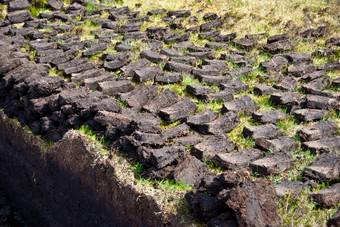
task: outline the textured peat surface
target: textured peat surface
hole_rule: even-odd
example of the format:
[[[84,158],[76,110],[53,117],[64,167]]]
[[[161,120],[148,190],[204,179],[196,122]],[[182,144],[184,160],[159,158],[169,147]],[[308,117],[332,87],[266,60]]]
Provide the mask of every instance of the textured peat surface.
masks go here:
[[[315,182],[329,182],[330,186],[322,191],[313,192],[310,197],[319,204],[329,207],[335,206],[340,200],[339,181],[340,155],[339,121],[334,121],[340,110],[339,75],[340,66],[339,55],[340,37],[331,37],[326,40],[323,47],[310,54],[295,51],[295,43],[327,37],[327,27],[320,27],[302,32],[298,37],[287,34],[251,34],[239,38],[236,33],[222,34],[220,28],[225,26],[225,18],[216,14],[206,14],[204,23],[198,24],[194,13],[187,10],[171,11],[159,9],[142,16],[126,7],[118,8],[95,4],[95,9],[87,10],[86,3],[78,0],[65,8],[59,0],[47,1],[54,11],[40,14],[37,19],[26,9],[30,4],[25,0],[9,1],[10,11],[5,20],[0,19],[0,106],[9,117],[16,118],[36,135],[40,135],[48,141],[59,141],[68,130],[87,125],[97,134],[111,140],[113,150],[121,150],[144,166],[143,176],[153,179],[172,179],[196,186],[186,197],[192,214],[212,226],[281,226],[281,221],[275,201],[276,196],[283,196],[292,191],[297,194],[305,187],[312,188]],[[255,180],[250,176],[265,177],[281,174],[286,175],[291,169],[297,169],[300,181],[285,181],[274,187],[270,181],[262,179]],[[318,157],[303,170],[296,167],[300,161],[295,157],[297,152],[309,152]],[[168,24],[164,27],[143,26],[152,19],[158,14]],[[189,41],[195,34],[201,40],[209,40],[204,47]],[[287,119],[297,125],[294,133],[283,124]],[[320,65],[312,64],[315,58],[332,59],[327,63]],[[224,172],[218,174],[210,170],[207,163],[211,163]],[[330,223],[338,223],[336,215]],[[265,60],[258,59],[259,55],[266,56]],[[191,26],[184,27],[183,21]]]
[[[5,195],[0,190],[0,225],[6,227],[12,226],[23,227],[27,226],[24,220],[21,216],[20,214],[11,202],[7,199]]]

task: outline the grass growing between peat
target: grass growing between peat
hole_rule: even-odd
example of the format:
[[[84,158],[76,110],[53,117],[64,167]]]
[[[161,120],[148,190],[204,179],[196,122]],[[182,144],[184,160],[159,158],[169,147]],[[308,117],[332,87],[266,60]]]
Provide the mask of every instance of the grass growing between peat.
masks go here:
[[[281,214],[283,222],[283,226],[296,226],[300,227],[305,226],[326,226],[327,220],[335,214],[337,210],[340,206],[339,204],[334,208],[329,209],[320,207],[319,205],[314,202],[308,197],[309,192],[306,188],[297,198],[294,198],[290,195],[289,195],[282,199],[277,199],[277,204],[279,209],[279,213]]]
[[[121,1],[104,1],[105,5],[121,7],[128,5],[131,11],[140,11],[141,17],[151,10],[164,8],[168,10],[189,9],[197,16],[200,24],[207,22],[203,20],[203,15],[211,11],[221,15],[226,25],[222,29],[223,34],[237,32],[239,39],[247,34],[267,32],[271,35],[286,33],[297,35],[301,31],[323,25],[328,26],[328,37],[318,39],[304,40],[295,37],[293,41],[295,45],[294,51],[312,54],[317,48],[325,48],[324,43],[327,38],[334,36],[339,36],[339,26],[336,16],[340,9],[337,1],[292,0],[282,1],[263,0],[259,2],[248,0],[241,1],[233,0],[224,1],[220,0],[211,1],[207,0],[186,0],[182,1],[174,0],[165,1],[137,0]],[[193,187],[170,180],[153,180],[142,177],[143,165],[137,162],[130,163],[119,155],[110,161],[123,165],[121,169],[115,173],[117,177],[125,177],[127,173],[137,178],[131,181],[139,188],[145,190],[159,197],[159,203],[166,208],[175,212],[181,210],[186,214],[185,202],[183,197],[185,192]],[[324,226],[327,220],[337,209],[327,209],[319,207],[308,199],[307,192],[303,192],[297,200],[287,197],[278,201],[279,211],[283,219],[283,226]],[[260,111],[278,109],[287,112],[283,109],[272,105],[269,100],[269,96],[255,96],[251,92],[255,85],[265,84],[257,76],[267,74],[259,67],[259,63],[271,59],[272,55],[268,53],[262,53],[262,47],[257,47],[248,54],[256,57],[256,61],[253,65],[255,71],[246,76],[241,76],[241,81],[250,85],[250,90],[236,94],[235,98],[245,95],[250,96],[260,107]],[[301,174],[304,168],[310,165],[315,159],[317,155],[302,150],[299,143],[299,148],[292,152],[295,159],[294,166],[281,174],[269,177],[275,185],[285,179],[294,180],[301,180]],[[198,105],[198,112],[208,109],[219,112],[223,105],[223,101],[203,102],[188,94],[185,89],[190,84],[207,85],[188,75],[184,75],[184,79],[182,83],[159,85],[162,90],[167,88],[178,93],[182,97],[188,97]],[[228,133],[229,137],[237,143],[237,149],[255,146],[255,141],[250,138],[243,138],[242,131],[245,126],[255,125],[250,116],[240,115],[241,123],[232,132]],[[97,135],[86,125],[77,130],[91,139],[90,146],[98,149],[103,156],[111,154],[108,139]],[[288,118],[277,123],[284,133],[298,141],[297,132],[302,127],[313,123],[302,123],[295,121],[292,115],[288,113]],[[96,37],[93,32],[102,27],[86,20],[83,24],[75,26],[73,33],[79,36],[81,41],[92,40]],[[170,25],[162,20],[162,15],[150,16],[150,22],[145,22],[140,29],[144,32],[147,27],[154,26],[161,27]],[[148,48],[146,44],[140,41],[126,42],[134,47],[134,56],[133,62],[137,60],[140,52]],[[326,57],[315,56],[314,61],[315,66],[321,66],[340,58],[339,50],[336,56]],[[32,15],[38,17],[41,12],[47,12],[45,0],[41,2],[45,3],[30,8]],[[199,38],[197,34],[192,34],[189,40],[198,46],[203,46],[209,41]],[[339,113],[333,111],[324,119],[330,119],[340,125]],[[164,129],[176,126],[182,122],[163,122],[161,126]],[[8,6],[0,5],[0,18],[5,18]],[[113,40],[106,53],[118,54],[113,47],[118,40]],[[215,166],[213,162],[205,162],[214,172],[221,172],[220,168]],[[53,68],[49,70],[51,76],[59,76],[63,73]],[[189,23],[188,18],[183,21],[184,28],[188,28],[195,25]],[[333,80],[338,77],[338,72],[326,73]],[[87,4],[87,10],[98,9],[94,4]],[[99,62],[101,54],[88,58]],[[230,70],[240,67],[229,62]],[[34,60],[36,52],[30,51],[30,59]],[[339,88],[328,87],[327,90],[339,92]],[[229,51],[217,50],[216,56]],[[71,4],[70,0],[64,1],[65,7]],[[108,18],[109,14],[105,12],[101,18]],[[269,85],[274,85],[275,81],[265,81]],[[231,44],[230,49],[240,49]],[[259,44],[264,44],[266,40],[260,40]],[[122,106],[126,107],[127,103],[121,102]],[[164,48],[171,48],[169,44]],[[74,20],[80,21],[81,17]],[[123,20],[119,23],[127,22]],[[47,143],[47,148],[51,145]]]

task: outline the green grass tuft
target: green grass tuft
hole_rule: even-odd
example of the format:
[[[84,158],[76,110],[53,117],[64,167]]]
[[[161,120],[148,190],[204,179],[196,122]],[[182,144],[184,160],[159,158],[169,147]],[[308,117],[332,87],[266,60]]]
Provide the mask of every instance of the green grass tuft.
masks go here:
[[[86,125],[82,125],[77,131],[81,132],[82,133],[88,137],[91,138],[90,145],[91,148],[99,150],[101,155],[105,155],[110,153],[110,149],[109,148],[111,143],[110,139],[105,136],[98,136],[93,130],[90,126]]]
[[[308,197],[309,193],[308,189],[306,189],[296,198],[294,198],[290,195],[289,195],[282,199],[277,199],[277,205],[283,221],[283,226],[326,226],[327,220],[334,215],[339,207],[339,204],[334,208],[329,209],[320,207]]]

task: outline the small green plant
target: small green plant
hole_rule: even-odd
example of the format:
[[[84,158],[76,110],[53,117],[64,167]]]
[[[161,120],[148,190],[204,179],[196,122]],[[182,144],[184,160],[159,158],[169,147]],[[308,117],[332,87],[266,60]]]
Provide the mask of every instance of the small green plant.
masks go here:
[[[202,85],[202,83],[198,81],[200,80],[195,79],[191,76],[187,75],[184,75],[182,83],[170,84],[165,87],[169,88],[169,90],[175,91],[177,93],[181,96],[187,95],[186,89],[185,91],[187,85],[192,84]]]
[[[73,19],[71,20],[75,22],[77,21],[81,21],[82,17],[82,15],[80,15],[78,16]]]
[[[134,172],[136,179],[141,179],[142,177],[142,173],[144,169],[144,167],[142,163],[136,162],[136,164],[131,166],[129,169],[134,171]]]
[[[164,188],[168,190],[169,192],[178,191],[192,190],[193,188],[193,187],[186,184],[182,182],[177,182],[176,180],[172,179],[173,180],[168,179],[164,179],[162,180],[155,180],[156,183],[158,183],[160,188]]]
[[[38,18],[40,13],[39,12],[38,8],[36,7],[30,7],[30,11],[32,16]]]
[[[96,149],[100,151],[100,154],[104,155],[110,153],[109,148],[111,142],[109,138],[105,136],[98,136],[93,130],[90,126],[86,125],[82,125],[82,126],[76,130],[84,134],[93,140],[89,142],[91,143],[90,144],[91,148]]]
[[[209,167],[212,172],[215,172],[220,173],[224,172],[222,168],[218,166],[216,166],[216,164],[211,160],[204,160],[204,163]]]
[[[101,28],[101,25],[97,25],[90,21],[86,20],[83,24],[75,26],[72,32],[73,33],[79,36],[81,41],[88,40],[94,40],[96,35],[91,32],[93,31]]]
[[[53,146],[53,141],[47,141],[46,143],[45,141],[41,147],[41,150],[44,151],[46,151]]]
[[[120,98],[118,100],[120,104],[120,106],[124,107],[128,107],[128,103],[125,101],[121,101]]]
[[[52,76],[63,76],[63,71],[62,70],[58,70],[55,66],[54,68],[49,69],[49,75]]]
[[[31,133],[32,132],[29,126],[28,125],[24,125],[24,127],[23,127],[25,131]]]
[[[213,111],[218,112],[220,113],[223,106],[224,101],[222,100],[216,100],[208,102],[206,102],[202,100],[198,100],[198,104],[197,102],[198,107],[197,112],[201,112],[207,110],[207,109],[211,109]]]
[[[31,3],[31,7],[29,9],[31,13],[31,15],[38,18],[40,13],[40,12],[44,11],[48,11],[47,8],[48,4],[46,0],[32,0]]]
[[[91,128],[91,127],[87,125],[83,125],[77,130],[87,135],[88,136],[94,138],[92,139],[97,139],[97,138],[94,132]]]
[[[87,11],[89,11],[93,10],[97,8],[93,3],[88,3],[86,7]]]
[[[5,19],[7,14],[7,10],[8,6],[4,4],[0,4],[0,17],[1,19]]]
[[[34,50],[29,53],[29,54],[31,61],[35,61],[36,51],[37,50]]]
[[[46,7],[48,5],[47,0],[31,0],[31,5],[39,7]]]
[[[162,123],[160,125],[162,129],[166,129],[174,127],[181,124],[181,120],[179,120],[174,122],[162,121]]]
[[[118,0],[116,1],[118,5],[123,5],[124,3],[124,1],[122,0]]]

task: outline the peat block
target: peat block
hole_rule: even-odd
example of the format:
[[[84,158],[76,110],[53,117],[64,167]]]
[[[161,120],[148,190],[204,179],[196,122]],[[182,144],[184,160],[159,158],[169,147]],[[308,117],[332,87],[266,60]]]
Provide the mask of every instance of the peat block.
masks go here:
[[[274,93],[275,91],[276,93],[276,88],[275,90],[272,86],[260,85],[259,86],[255,86],[253,90],[254,93],[258,95],[270,95]]]
[[[189,84],[188,86],[187,84],[186,91],[189,93],[193,95],[198,97],[198,99],[202,99],[201,97],[203,96],[214,92],[215,91],[211,89],[201,85],[191,84]]]
[[[293,45],[290,40],[279,40],[281,41],[274,42],[266,45],[265,48],[269,50],[270,52],[277,53],[282,51],[286,51],[292,49],[293,47]]]
[[[241,47],[247,50],[249,50],[253,48],[257,45],[257,42],[251,39],[244,38],[240,38],[242,39],[233,40],[234,44],[236,44],[236,45]]]
[[[121,124],[122,123],[130,124],[131,120],[126,116],[124,114],[111,112],[105,111],[98,111],[94,118],[94,120],[101,124],[104,127],[109,126],[107,125],[117,126]]]
[[[325,110],[313,109],[297,109],[299,110],[295,110],[293,113],[295,117],[296,118],[301,121],[305,121],[308,122],[312,121],[319,120],[325,117],[329,114],[329,111]]]
[[[272,123],[274,124],[288,117],[287,114],[281,111],[277,110],[273,110],[271,111],[266,111],[254,112],[252,115],[252,119],[257,122],[264,123]]]
[[[270,101],[275,104],[279,105],[283,105],[296,104],[299,102],[301,94],[297,92],[276,92],[278,93],[273,93],[270,97]]]
[[[235,80],[234,80],[225,84],[221,84],[220,87],[223,90],[228,92],[232,94],[234,94],[238,93],[242,91],[246,91],[249,90],[249,85],[244,83],[241,80],[237,79]]]
[[[309,64],[313,62],[310,54],[301,52],[302,53],[295,53],[283,54],[282,56],[286,58],[289,62],[289,63],[298,65],[299,64]]]
[[[200,133],[205,134],[217,134],[223,132],[230,132],[240,124],[240,119],[237,112],[235,112],[231,111],[222,115],[222,116],[210,122],[201,124],[196,126],[196,128]]]
[[[309,141],[316,140],[334,135],[338,133],[339,128],[333,121],[327,120],[325,121],[321,121],[310,126],[307,126],[303,128],[299,131],[299,136],[305,141]]]
[[[103,43],[99,43],[97,44],[92,47],[87,49],[82,53],[84,57],[85,56],[87,57],[90,56],[95,55],[106,50],[107,48],[107,44]]]
[[[104,66],[105,68],[113,70],[118,69],[128,64],[132,59],[132,55],[129,53],[124,53],[120,54],[105,54],[101,57],[104,61]]]
[[[280,71],[285,67],[288,65],[288,60],[285,58],[281,56],[275,56],[273,59],[263,62],[260,63],[260,66],[267,71],[279,72]]]
[[[253,173],[257,173],[263,176],[264,175],[274,175],[283,172],[288,169],[293,165],[294,161],[294,159],[291,153],[283,151],[277,151],[261,159],[259,159],[250,163],[250,168],[252,169]]]
[[[113,80],[118,76],[114,73],[105,73],[107,74],[100,75],[96,77],[88,78],[84,79],[83,84],[89,89],[98,89],[100,81],[101,82]]]
[[[229,170],[243,168],[247,167],[250,162],[259,158],[263,156],[263,152],[259,150],[254,148],[248,147],[248,148],[241,149],[243,150],[228,153],[216,154],[213,159],[213,162],[218,166]]]
[[[207,76],[201,75],[197,77],[200,82],[203,82],[211,86],[214,85],[218,86],[223,83],[226,83],[232,80],[232,77],[230,76]]]
[[[294,78],[287,76],[285,77],[284,77],[278,81],[279,82],[274,85],[274,88],[284,91],[294,91],[297,87],[297,82]]]
[[[191,116],[188,116],[185,120],[186,123],[191,126],[198,126],[202,124],[208,123],[212,121],[213,121],[219,117],[219,113],[217,112],[215,112],[209,109],[206,110]]]
[[[268,151],[291,151],[297,149],[297,147],[298,145],[296,141],[291,138],[287,136],[283,136],[276,139],[271,139],[273,140],[261,138],[255,140],[256,146],[257,146]]]
[[[134,71],[134,74],[133,79],[139,82],[144,82],[150,80],[154,80],[155,77],[161,75],[162,73],[163,72],[161,67],[159,66],[151,66],[149,67],[145,67],[141,69],[137,70]]]
[[[158,87],[155,85],[146,85],[142,84],[137,87],[131,91],[120,95],[120,97],[121,101],[125,101],[130,107],[137,109],[139,109],[150,101],[157,95],[158,91]]]
[[[192,72],[193,66],[186,64],[181,63],[173,61],[170,61],[166,63],[165,68],[166,69],[170,71],[181,72],[185,73],[190,74],[191,70]]]
[[[7,19],[12,23],[21,23],[31,19],[30,11],[26,10],[21,10],[17,11],[9,12],[7,15]]]
[[[188,98],[185,98],[183,99],[177,103],[176,103],[169,107],[161,109],[159,113],[159,114],[164,120],[169,121],[176,121],[180,119],[182,119],[188,116],[197,110],[197,105]]]
[[[238,112],[239,113],[243,112],[248,115],[251,114],[256,111],[260,108],[255,101],[254,101],[248,96],[242,96],[230,102],[225,102],[223,105],[222,109],[222,113],[226,113],[230,111]]]
[[[149,160],[152,165],[159,169],[163,168],[168,165],[180,158],[181,158],[185,157],[187,152],[185,147],[184,146],[180,146],[172,145],[172,146],[160,148],[161,149],[153,149],[149,150],[150,154],[150,156]]]
[[[187,64],[195,67],[196,65],[196,58],[194,57],[188,56],[184,56],[182,57],[172,57],[171,56],[170,61],[184,64]]]
[[[167,60],[167,56],[165,55],[159,54],[156,52],[154,52],[150,50],[145,50],[141,52],[140,56],[143,58],[145,58],[151,61],[151,62],[158,63],[165,62]]]
[[[163,92],[159,94],[152,100],[147,104],[143,106],[143,110],[144,110],[151,113],[156,113],[157,115],[161,109],[169,107],[176,103],[180,101],[180,96],[175,92],[168,89]]]
[[[145,59],[141,59],[135,62],[130,63],[122,67],[121,70],[122,71],[124,76],[127,77],[133,77],[134,73],[135,70],[139,70],[150,66],[150,62]]]
[[[302,191],[306,186],[307,188],[307,184],[300,181],[294,181],[284,180],[279,184],[275,186],[276,194],[278,197],[282,198],[288,195],[289,195],[293,198],[296,198]]]
[[[309,65],[295,65],[289,66],[287,71],[289,75],[296,77],[301,77],[306,74],[311,73],[313,73],[316,69],[317,68],[313,65],[311,64]]]
[[[319,70],[321,71],[317,71],[309,73],[304,74],[301,78],[303,80],[311,81],[312,80],[322,77],[326,74],[326,71],[324,70]]]
[[[143,132],[135,131],[131,136],[134,140],[138,142],[138,145],[142,146],[155,147],[159,147],[164,145],[166,141],[160,134],[151,133],[147,133]]]
[[[273,186],[264,181],[257,181],[238,186],[232,189],[229,194],[230,198],[226,203],[231,209],[235,210],[237,220],[240,226],[269,226],[276,227],[281,226],[281,218],[276,209],[275,208],[276,206],[274,198],[275,198],[275,191],[273,188]]]
[[[336,110],[340,109],[340,102],[337,100],[336,99],[322,96],[314,95],[307,95],[306,98],[306,105],[308,108],[315,109],[332,110]]]
[[[99,90],[101,90],[104,94],[114,96],[118,94],[119,93],[124,93],[132,91],[135,87],[134,86],[131,82],[130,80],[121,80],[117,79],[117,80],[108,81],[99,83]]]
[[[189,134],[189,126],[187,124],[183,123],[182,124],[163,130],[162,134],[164,138],[168,139],[173,139],[177,137],[185,136],[185,135]]]
[[[120,105],[118,100],[114,98],[105,98],[97,102],[90,106],[91,110],[91,111],[95,112],[102,111],[106,111],[120,113],[122,109]]]
[[[182,82],[183,80],[183,75],[181,73],[177,73],[165,72],[160,75],[156,75],[154,79],[155,82],[163,84],[168,84]]]
[[[193,146],[190,153],[200,160],[204,161],[205,160],[210,160],[217,154],[231,152],[234,148],[235,145],[233,141],[226,134],[220,133],[220,134],[209,136],[204,140],[200,143]]]
[[[141,113],[134,117],[135,118],[131,121],[130,126],[132,131],[138,131],[142,132],[151,133],[161,134],[162,130],[160,126],[161,120],[158,118],[157,118],[151,114],[145,113]]]
[[[330,136],[317,140],[313,141],[305,142],[302,143],[302,148],[307,149],[315,153],[322,153],[326,152],[330,153],[335,152],[339,152],[340,150],[340,137],[336,136]]]
[[[173,141],[176,141],[174,142],[180,144],[184,146],[192,146],[201,142],[204,140],[204,137],[200,134],[196,132],[191,132],[186,136],[185,136],[177,138]]]
[[[169,57],[174,57],[183,56],[183,53],[181,51],[174,49],[170,49],[164,48],[160,51],[160,55],[161,54],[165,55]]]
[[[330,83],[330,78],[329,76],[325,76],[313,80],[307,83],[302,85],[302,89],[305,93],[309,94],[313,94],[313,91],[316,90],[322,90],[326,88]]]
[[[313,192],[308,196],[311,198],[316,202],[319,204],[328,208],[332,208],[336,206],[336,204],[340,202],[340,183],[336,184],[335,184],[329,187],[318,191]]]
[[[263,124],[265,125],[253,126],[245,126],[242,133],[244,137],[253,137],[255,140],[260,138],[267,139],[274,139],[279,137],[282,136],[282,131],[280,128],[273,124]]]
[[[245,171],[236,171],[234,172],[226,173],[216,177],[209,175],[203,178],[199,187],[199,188],[187,193],[185,197],[189,205],[189,209],[193,215],[193,216],[209,222],[209,226],[271,226],[276,227],[281,226],[281,219],[276,209],[275,196],[275,190],[272,184],[262,180],[256,181],[251,180]]]
[[[184,182],[189,185],[193,185],[203,178],[205,174],[209,174],[209,170],[208,166],[196,158],[192,156],[188,156],[185,160],[178,165],[177,166],[174,171],[173,174],[174,179],[179,182]]]
[[[340,154],[328,154],[324,153],[326,154],[319,155],[311,165],[305,168],[303,172],[303,176],[324,182],[325,181],[335,181],[339,179],[340,167]]]

